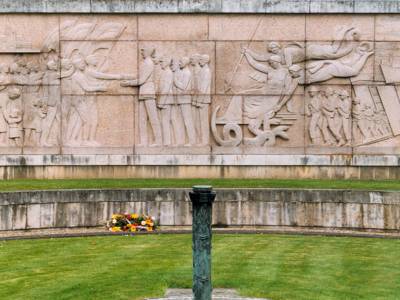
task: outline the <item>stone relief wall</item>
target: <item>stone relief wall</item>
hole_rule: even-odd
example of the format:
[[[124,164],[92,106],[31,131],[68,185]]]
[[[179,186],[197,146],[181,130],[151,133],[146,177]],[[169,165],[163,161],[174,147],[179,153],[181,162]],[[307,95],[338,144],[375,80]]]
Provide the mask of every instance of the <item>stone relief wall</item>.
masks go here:
[[[399,15],[136,15],[16,15],[1,15],[0,50],[0,154],[244,154],[400,154],[400,36],[395,29],[400,22]]]

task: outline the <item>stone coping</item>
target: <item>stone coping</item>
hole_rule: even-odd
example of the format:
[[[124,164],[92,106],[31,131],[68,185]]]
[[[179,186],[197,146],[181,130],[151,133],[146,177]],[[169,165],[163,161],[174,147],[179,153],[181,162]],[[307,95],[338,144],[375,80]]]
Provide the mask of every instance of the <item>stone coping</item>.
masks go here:
[[[62,0],[1,0],[0,5],[0,13],[265,13],[269,14],[282,13],[304,14],[323,13],[400,13],[400,2],[397,0]]]
[[[235,155],[220,155],[216,154],[206,155],[165,155],[161,154],[153,155],[105,155],[101,154],[81,155],[62,155],[58,154],[46,155],[0,155],[0,167],[5,166],[218,166],[324,166],[352,166],[356,167],[367,166],[391,166],[395,167],[400,166],[400,155],[294,155]]]
[[[188,194],[191,189],[179,188],[134,188],[130,189],[81,189],[14,191],[0,192],[0,207],[6,205],[46,204],[51,203],[87,203],[110,202],[116,203],[127,202],[141,202],[145,201],[168,202],[174,202],[179,201],[190,202],[188,198]],[[224,202],[260,202],[313,203],[351,203],[366,204],[389,205],[400,205],[400,191],[375,191],[355,190],[333,189],[302,189],[298,188],[294,189],[280,188],[215,188],[217,195],[215,203]]]

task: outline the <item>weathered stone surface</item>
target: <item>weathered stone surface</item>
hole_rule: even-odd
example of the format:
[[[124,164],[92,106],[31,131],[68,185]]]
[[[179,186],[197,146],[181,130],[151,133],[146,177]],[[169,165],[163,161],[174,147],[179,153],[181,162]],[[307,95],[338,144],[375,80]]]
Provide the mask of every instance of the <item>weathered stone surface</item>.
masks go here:
[[[293,190],[271,189],[216,189],[217,195],[213,210],[213,224],[218,226],[295,226],[337,228],[372,229],[388,229],[395,230],[400,229],[398,218],[400,211],[400,193],[396,192],[353,191],[339,190]],[[114,213],[124,213],[133,212],[149,214],[157,218],[161,225],[168,226],[173,225],[178,226],[191,225],[191,205],[188,199],[188,190],[182,189],[140,189],[136,190],[80,190],[17,192],[0,193],[0,230],[7,230],[36,228],[101,226]]]
[[[286,0],[212,0],[208,1],[200,0],[122,0],[75,0],[69,1],[47,0],[23,0],[19,1],[7,0],[3,0],[0,9],[1,12],[15,13],[30,13],[34,12],[41,13],[69,13],[73,12],[82,13],[167,13],[175,12],[186,13],[208,12],[213,13],[223,12],[228,13],[320,13],[400,13],[400,8],[397,0],[343,0],[339,1],[329,0],[312,0],[308,1]]]
[[[134,174],[155,174],[163,176],[173,169],[179,178],[185,172],[181,166],[193,166],[197,176],[211,177],[228,173],[230,177],[242,176],[240,167],[245,167],[247,176],[287,177],[291,166],[295,166],[296,175],[307,177],[321,176],[352,178],[398,178],[400,139],[400,87],[399,38],[396,29],[400,23],[398,14],[357,14],[357,1],[231,1],[134,1],[120,0],[108,1],[92,0],[88,9],[94,14],[76,14],[73,9],[67,14],[2,14],[0,22],[5,29],[0,38],[0,163],[3,177],[34,176],[85,176],[96,173],[95,166],[107,166],[103,174],[114,171],[123,176]],[[35,0],[25,7],[27,11],[61,11],[70,7],[71,2],[63,4],[48,0],[39,5]],[[392,11],[394,6],[388,1],[380,1],[379,7]],[[18,11],[18,4],[5,2],[2,7]],[[84,172],[82,166],[91,166]],[[316,172],[317,166],[325,166]]]

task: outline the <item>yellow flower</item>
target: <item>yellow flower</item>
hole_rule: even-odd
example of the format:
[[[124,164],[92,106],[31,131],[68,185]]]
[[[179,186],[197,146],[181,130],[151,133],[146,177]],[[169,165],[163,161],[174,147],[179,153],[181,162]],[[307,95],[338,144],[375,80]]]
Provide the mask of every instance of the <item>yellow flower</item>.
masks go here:
[[[151,227],[147,227],[147,231],[153,231],[153,228]]]
[[[115,226],[111,228],[112,233],[113,232],[117,232],[121,231],[121,228],[117,226]]]
[[[138,214],[135,214],[135,213],[131,215],[131,218],[136,219],[138,218]]]
[[[133,232],[137,231],[136,226],[132,226],[130,229],[131,232]]]
[[[152,222],[148,224],[150,227],[154,227],[154,223]]]

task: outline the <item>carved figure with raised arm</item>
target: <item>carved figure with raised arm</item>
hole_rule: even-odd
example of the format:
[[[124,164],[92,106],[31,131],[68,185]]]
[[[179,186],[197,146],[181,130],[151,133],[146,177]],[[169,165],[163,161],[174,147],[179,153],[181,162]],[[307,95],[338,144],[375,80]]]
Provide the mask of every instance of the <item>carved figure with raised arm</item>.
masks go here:
[[[156,101],[155,78],[155,65],[153,60],[155,56],[155,48],[151,47],[140,48],[140,52],[143,59],[139,68],[139,75],[137,79],[121,81],[121,86],[139,86],[139,110],[139,125],[140,145],[144,146],[148,145],[147,129],[148,119],[154,136],[154,142],[149,146],[158,146],[162,145],[162,139],[161,126],[158,115]]]
[[[74,68],[74,72],[71,76],[71,90],[75,96],[74,105],[75,111],[71,112],[67,129],[67,143],[71,146],[94,146],[98,144],[96,141],[96,134],[98,122],[98,115],[96,95],[92,93],[100,92],[104,92],[107,90],[106,86],[88,77],[85,72],[87,66],[84,59],[80,54],[72,61]],[[78,141],[81,136],[82,141]]]

